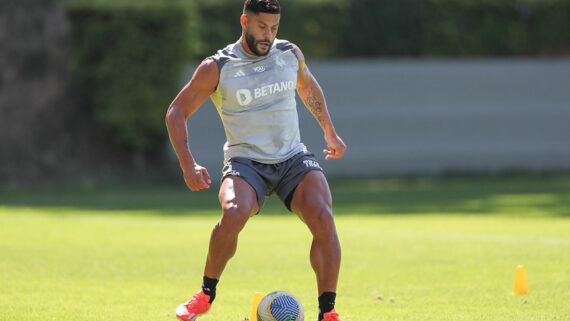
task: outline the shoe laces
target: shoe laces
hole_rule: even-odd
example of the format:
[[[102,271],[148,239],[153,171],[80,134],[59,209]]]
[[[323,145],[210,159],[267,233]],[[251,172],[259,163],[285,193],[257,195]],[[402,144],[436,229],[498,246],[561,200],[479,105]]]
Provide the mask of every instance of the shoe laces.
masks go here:
[[[209,301],[210,297],[201,291],[199,291],[184,305],[188,308],[186,309],[195,308],[201,311],[203,310],[207,310],[209,306]]]
[[[338,318],[339,316],[339,315],[334,309],[329,312],[324,314],[323,317],[324,315],[323,321],[342,321]]]

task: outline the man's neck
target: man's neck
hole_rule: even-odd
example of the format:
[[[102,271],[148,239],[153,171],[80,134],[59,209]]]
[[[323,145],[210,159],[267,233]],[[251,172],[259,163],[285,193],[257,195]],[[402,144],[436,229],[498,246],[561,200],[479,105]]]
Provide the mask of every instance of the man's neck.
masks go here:
[[[243,49],[247,54],[252,56],[257,57],[257,55],[251,51],[245,39],[245,35],[244,37],[243,33],[240,39],[240,43]]]

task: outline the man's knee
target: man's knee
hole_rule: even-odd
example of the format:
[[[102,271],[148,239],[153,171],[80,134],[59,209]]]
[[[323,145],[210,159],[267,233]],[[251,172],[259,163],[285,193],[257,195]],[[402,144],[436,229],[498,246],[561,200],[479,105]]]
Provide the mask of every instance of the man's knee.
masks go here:
[[[252,212],[252,208],[244,204],[240,205],[234,202],[227,202],[222,205],[222,217],[218,225],[227,233],[238,233],[242,230],[250,216]]]
[[[222,210],[222,217],[216,228],[223,230],[225,233],[236,234],[242,230],[250,216],[256,213],[258,209],[256,193],[250,185],[241,177],[228,176],[224,179],[220,189],[219,198]]]
[[[314,236],[325,236],[330,235],[335,233],[335,226],[331,206],[324,206],[314,210],[312,213],[304,215],[304,221],[312,232]]]

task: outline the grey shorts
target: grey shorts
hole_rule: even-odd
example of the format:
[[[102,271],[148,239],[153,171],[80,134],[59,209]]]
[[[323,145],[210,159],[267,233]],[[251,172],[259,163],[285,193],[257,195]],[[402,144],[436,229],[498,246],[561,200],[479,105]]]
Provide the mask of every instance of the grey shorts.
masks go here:
[[[257,195],[258,204],[260,211],[266,198],[275,192],[287,208],[291,211],[291,203],[294,191],[303,178],[312,170],[316,170],[323,171],[311,152],[301,152],[282,162],[274,164],[268,164],[257,162],[247,158],[241,157],[235,157],[230,159],[224,166],[223,171],[222,181],[229,176],[237,176],[241,177],[252,186]]]

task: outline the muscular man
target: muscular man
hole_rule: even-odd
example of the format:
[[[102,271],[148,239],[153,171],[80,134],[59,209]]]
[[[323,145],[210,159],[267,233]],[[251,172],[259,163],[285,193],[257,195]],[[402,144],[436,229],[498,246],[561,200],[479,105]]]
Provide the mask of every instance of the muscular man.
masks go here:
[[[208,97],[212,99],[221,117],[227,138],[224,148],[224,165],[219,197],[223,215],[212,231],[204,272],[202,287],[190,300],[177,308],[176,315],[181,320],[192,321],[209,310],[216,294],[216,286],[228,261],[235,253],[239,234],[250,217],[258,213],[262,207],[266,196],[276,193],[289,210],[297,214],[314,236],[309,257],[317,279],[319,308],[319,320],[340,321],[334,308],[341,253],[333,217],[330,190],[321,168],[315,158],[300,141],[295,96],[295,90],[322,127],[328,148],[323,151],[328,159],[337,159],[343,156],[346,146],[334,129],[321,88],[307,67],[301,50],[294,44],[276,38],[281,12],[278,0],[246,0],[241,18],[242,35],[238,41],[229,45],[201,63],[188,84],[181,90],[168,109],[166,121],[171,141],[179,160],[186,184],[193,191],[209,188],[211,181],[207,170],[196,162],[189,149],[186,121]]]

